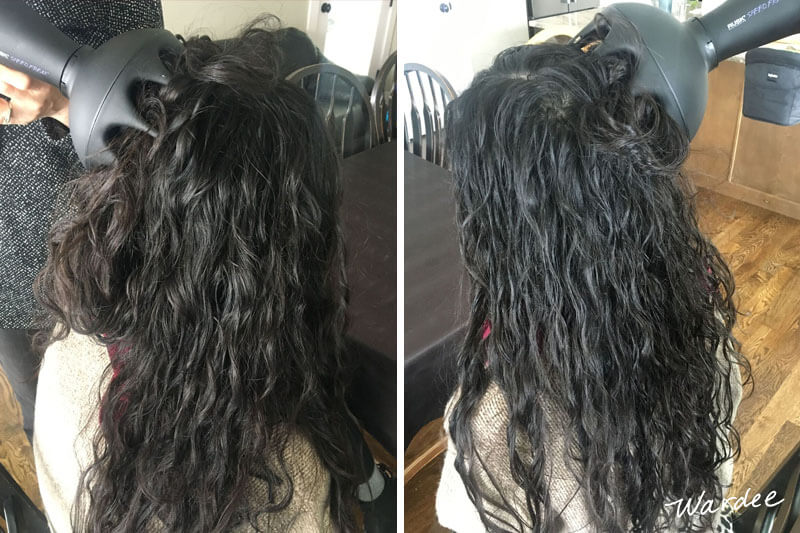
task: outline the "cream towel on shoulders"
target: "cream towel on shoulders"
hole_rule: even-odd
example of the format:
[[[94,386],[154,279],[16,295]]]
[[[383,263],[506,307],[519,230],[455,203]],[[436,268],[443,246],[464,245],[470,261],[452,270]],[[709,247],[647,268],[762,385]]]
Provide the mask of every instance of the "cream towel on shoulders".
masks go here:
[[[40,492],[53,533],[71,532],[71,511],[82,471],[92,462],[92,439],[99,424],[98,411],[102,374],[110,362],[106,347],[89,337],[72,333],[65,339],[55,343],[47,349],[39,374],[36,398],[33,447]],[[107,380],[102,383],[102,391],[107,385]]]
[[[73,333],[65,339],[50,346],[45,355],[40,372],[37,389],[34,441],[34,454],[41,495],[53,533],[71,533],[71,513],[82,471],[92,462],[92,441],[99,424],[99,400],[112,374],[102,381],[103,373],[110,363],[107,348],[91,337]],[[262,513],[255,521],[258,526],[267,530],[295,532],[327,532],[332,530],[329,509],[330,476],[308,440],[301,435],[291,434],[288,443],[285,458],[294,486],[293,498],[286,509],[277,513]],[[266,486],[258,479],[252,477],[245,500],[251,509],[266,498]],[[231,531],[242,533],[253,531],[247,524],[236,527]],[[163,531],[163,525],[152,523],[151,531]]]
[[[511,507],[522,517],[528,517],[525,493],[512,478],[506,433],[509,422],[508,408],[505,397],[498,385],[492,382],[478,404],[472,423],[473,438],[483,463],[477,470],[477,478],[480,491],[490,499],[503,505],[495,505],[484,499],[484,505],[487,511],[516,528],[521,527],[505,507]],[[546,431],[550,438],[546,463],[549,492],[553,508],[563,510],[558,520],[558,531],[583,532],[592,531],[589,527],[588,503],[580,486],[574,464],[567,456],[568,447],[563,429],[566,425],[565,417],[555,415],[559,412],[551,406],[545,409],[545,419]],[[449,411],[459,395],[455,394],[450,400],[446,409],[444,423],[448,438],[448,447],[445,455],[442,475],[436,498],[436,508],[439,521],[442,525],[459,533],[485,532],[477,510],[470,500],[463,482],[455,467],[456,449],[449,432]],[[520,435],[518,448],[523,458],[530,449]],[[532,530],[532,523],[522,524],[522,531]]]
[[[482,493],[495,501],[505,501],[504,507],[510,506],[521,516],[528,517],[524,490],[512,479],[506,433],[509,422],[508,405],[503,392],[497,384],[492,382],[478,404],[472,423],[473,439],[484,464],[477,471],[478,484]],[[569,533],[597,531],[590,523],[589,501],[581,488],[578,466],[569,456],[566,436],[567,418],[551,403],[546,401],[545,410],[546,432],[549,436],[546,470],[550,489],[549,493],[553,509],[562,509],[556,531]],[[475,533],[485,531],[477,509],[468,496],[463,480],[455,468],[456,447],[449,433],[449,417],[452,406],[459,396],[457,391],[450,399],[445,410],[444,427],[449,439],[436,498],[436,512],[440,524],[458,533]],[[731,419],[735,418],[742,395],[741,377],[738,365],[732,364],[730,368],[733,413]],[[717,471],[724,495],[732,481],[733,459],[720,465]],[[517,528],[518,526],[510,513],[484,500],[484,505],[489,512]],[[719,364],[727,370],[729,363],[722,358],[721,349],[718,353]],[[532,524],[523,524],[523,531],[529,531]],[[519,444],[520,453],[524,457],[524,446]],[[717,513],[713,525],[720,521]]]

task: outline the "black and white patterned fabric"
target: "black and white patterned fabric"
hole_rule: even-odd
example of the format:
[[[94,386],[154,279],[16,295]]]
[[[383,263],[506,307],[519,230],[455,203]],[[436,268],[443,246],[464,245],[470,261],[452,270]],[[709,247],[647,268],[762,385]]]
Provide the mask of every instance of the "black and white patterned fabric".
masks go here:
[[[32,289],[34,278],[46,261],[46,241],[56,202],[66,182],[78,176],[82,169],[69,136],[65,131],[60,134],[53,120],[46,119],[24,126],[14,125],[0,126],[0,328],[29,328],[37,308]],[[26,0],[27,4],[78,43],[97,47],[115,35],[134,29],[164,27],[160,0]]]
[[[716,527],[715,533],[734,533],[734,529],[733,525],[735,514],[733,507],[725,500],[722,505],[722,508],[720,512],[720,518],[719,523]]]

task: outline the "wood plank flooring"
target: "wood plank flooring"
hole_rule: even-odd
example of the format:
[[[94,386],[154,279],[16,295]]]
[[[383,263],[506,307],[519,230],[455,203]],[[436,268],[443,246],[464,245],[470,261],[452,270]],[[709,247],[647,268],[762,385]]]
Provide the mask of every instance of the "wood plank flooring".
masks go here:
[[[0,369],[0,463],[11,475],[36,506],[43,510],[41,498],[38,488],[32,449],[23,429],[22,413],[6,376]],[[5,523],[0,521],[0,526],[5,529]]]
[[[23,430],[22,413],[6,376],[0,369],[0,462],[14,478],[20,486],[38,507],[42,508],[36,477],[32,448]]]
[[[800,221],[792,219],[701,188],[696,196],[700,226],[720,250],[732,270],[737,286],[735,294],[740,314],[734,333],[742,343],[742,350],[751,362],[754,387],[751,395],[746,389],[735,424],[741,435],[741,455],[734,468],[734,481],[728,495],[741,496],[749,486],[752,493],[760,489],[775,469],[800,440]],[[436,522],[434,504],[442,457],[428,463],[405,485],[406,511],[406,532],[444,532]],[[404,463],[408,465],[438,443],[441,436],[441,419],[424,428],[406,452]]]
[[[435,495],[442,469],[444,454],[440,454],[431,462],[421,469],[405,487],[405,504],[404,531],[408,533],[438,533],[450,531],[437,523],[435,511]]]
[[[404,504],[405,508],[404,517],[405,531],[409,533],[437,533],[449,531],[438,524],[435,513],[435,495],[442,469],[444,454],[440,452],[442,444],[446,447],[446,438],[442,424],[442,418],[438,418],[423,427],[415,436],[409,444],[404,455]]]
[[[730,495],[742,496],[748,487],[755,491],[768,479],[774,469],[800,440],[800,287],[800,221],[770,212],[755,206],[702,189],[698,193],[697,202],[700,226],[720,250],[732,270],[737,284],[736,299],[740,313],[735,334],[742,343],[742,352],[750,359],[754,384],[751,395],[746,389],[735,424],[741,435],[741,455],[734,468],[734,480]]]

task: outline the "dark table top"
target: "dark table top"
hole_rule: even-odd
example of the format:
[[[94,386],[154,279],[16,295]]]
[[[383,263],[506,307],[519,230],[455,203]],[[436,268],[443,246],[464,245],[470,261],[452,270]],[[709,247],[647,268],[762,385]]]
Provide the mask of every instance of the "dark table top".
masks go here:
[[[404,165],[405,223],[404,229],[405,265],[404,293],[405,337],[405,357],[406,363],[453,333],[461,329],[466,322],[468,306],[468,287],[459,249],[455,213],[456,209],[452,186],[452,178],[449,171],[405,151]]]
[[[344,194],[342,212],[346,250],[348,283],[350,288],[349,321],[348,335],[396,361],[396,301],[396,249],[397,237],[396,204],[397,199],[396,142],[390,142],[344,159],[342,166]]]
[[[396,449],[396,425],[397,387],[396,376],[397,298],[396,289],[397,233],[396,210],[397,201],[396,142],[384,144],[344,159],[342,165],[343,190],[342,220],[345,241],[349,295],[347,345],[358,365],[348,397],[348,404],[363,425],[392,455]]]
[[[406,152],[404,156],[405,221],[404,225],[405,269],[404,290],[405,342],[404,365],[405,399],[404,423],[405,445],[424,424],[442,415],[446,400],[452,392],[455,380],[455,356],[462,339],[469,308],[468,285],[459,250],[455,213],[456,209],[451,176],[447,170]]]

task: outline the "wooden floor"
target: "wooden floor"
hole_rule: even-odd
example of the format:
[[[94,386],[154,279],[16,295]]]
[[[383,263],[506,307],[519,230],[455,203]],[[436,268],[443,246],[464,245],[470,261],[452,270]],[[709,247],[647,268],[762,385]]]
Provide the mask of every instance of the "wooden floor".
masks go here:
[[[435,518],[435,494],[442,469],[443,459],[442,447],[446,445],[446,439],[442,425],[442,418],[438,418],[424,426],[414,437],[406,450],[404,457],[404,502],[405,510],[404,517],[405,531],[409,533],[436,533],[449,531],[439,525]]]
[[[800,299],[800,221],[772,213],[761,208],[701,189],[697,201],[701,228],[719,248],[733,272],[737,285],[735,294],[740,314],[735,334],[742,343],[742,351],[750,360],[754,382],[752,394],[743,398],[735,424],[741,435],[741,456],[734,469],[734,482],[729,494],[740,496],[749,487],[756,491],[766,482],[773,470],[800,440]]]
[[[734,482],[728,495],[740,496],[749,487],[757,492],[800,439],[800,222],[701,188],[698,194],[697,203],[700,226],[720,250],[730,266],[736,281],[736,300],[740,314],[735,334],[742,343],[742,351],[751,361],[754,386],[751,396],[745,394],[735,424],[741,434],[741,456],[734,469]],[[436,523],[434,503],[442,461],[440,454],[405,482],[405,531],[422,532],[446,531]],[[430,448],[441,444],[441,418],[422,430],[405,454],[405,465],[412,464]]]
[[[21,410],[6,376],[0,368],[0,463],[11,475],[36,506],[43,509],[35,471],[32,448],[23,430],[22,415]],[[5,523],[0,519],[0,525],[5,531]]]

